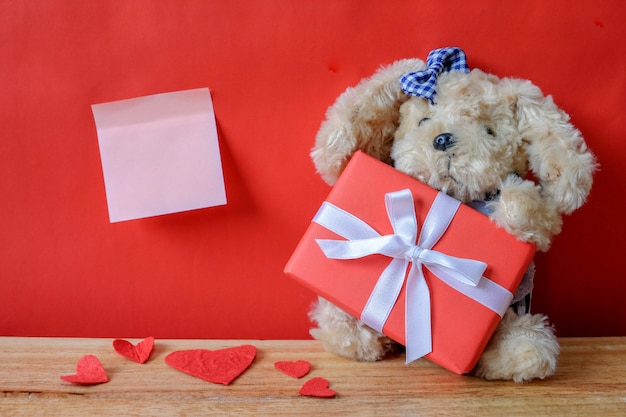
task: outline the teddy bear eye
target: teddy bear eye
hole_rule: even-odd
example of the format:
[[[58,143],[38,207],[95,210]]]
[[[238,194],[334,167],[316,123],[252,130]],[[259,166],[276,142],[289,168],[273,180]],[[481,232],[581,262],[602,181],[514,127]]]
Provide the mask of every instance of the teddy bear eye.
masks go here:
[[[427,121],[431,119],[427,117],[426,117],[424,118],[423,118],[419,121],[418,126],[420,126]]]
[[[486,133],[491,136],[494,136],[495,138],[495,132],[490,127],[486,127]]]

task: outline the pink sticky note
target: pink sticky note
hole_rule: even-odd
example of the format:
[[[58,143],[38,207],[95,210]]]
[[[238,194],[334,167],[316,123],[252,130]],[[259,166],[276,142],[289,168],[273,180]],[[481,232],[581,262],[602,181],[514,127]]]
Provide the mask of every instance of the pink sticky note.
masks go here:
[[[110,221],[116,222],[227,204],[213,108],[210,93],[207,88],[159,94],[100,104],[92,105],[98,136]]]

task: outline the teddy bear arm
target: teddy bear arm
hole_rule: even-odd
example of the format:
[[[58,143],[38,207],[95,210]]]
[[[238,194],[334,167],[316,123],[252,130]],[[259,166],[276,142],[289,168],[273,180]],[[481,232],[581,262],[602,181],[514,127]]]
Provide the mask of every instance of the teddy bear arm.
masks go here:
[[[570,146],[562,146],[562,149],[550,149],[550,145],[540,143],[529,146],[529,152],[536,155],[530,158],[531,168],[541,180],[544,194],[552,196],[558,206],[559,211],[565,214],[569,214],[584,204],[589,193],[593,182],[593,174],[598,166],[595,157],[581,138],[574,134],[578,132],[571,128],[575,132],[570,135],[576,138],[570,140]]]
[[[510,175],[502,184],[499,199],[489,203],[492,212],[491,217],[497,224],[522,241],[533,243],[537,245],[538,250],[545,251],[549,249],[552,237],[561,232],[562,220],[557,208],[550,198],[545,198],[541,193],[541,187],[528,180],[524,180],[515,175]]]

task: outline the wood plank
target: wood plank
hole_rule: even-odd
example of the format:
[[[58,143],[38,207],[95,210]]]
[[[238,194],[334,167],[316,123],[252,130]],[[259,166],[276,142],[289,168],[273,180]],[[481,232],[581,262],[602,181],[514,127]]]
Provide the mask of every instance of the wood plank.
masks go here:
[[[435,415],[458,416],[474,415],[489,416],[516,415],[594,415],[611,416],[626,415],[626,338],[561,338],[562,352],[557,374],[551,378],[523,384],[487,381],[472,377],[455,375],[423,359],[406,366],[402,356],[374,363],[357,363],[325,353],[317,341],[157,340],[152,358],[143,366],[125,359],[112,350],[112,339],[24,338],[3,337],[0,343],[0,415],[15,416],[45,415],[82,416],[124,415],[133,416],[208,415],[224,413],[231,415],[313,415],[318,413],[344,415]],[[166,354],[183,349],[217,349],[251,343],[258,348],[257,358],[249,369],[229,386],[209,383],[174,370],[164,363]],[[61,381],[60,376],[74,373],[76,362],[85,354],[95,354],[104,365],[111,382],[93,386],[79,386]],[[298,396],[298,390],[305,381],[316,376],[325,377],[338,395],[331,400]],[[311,373],[299,380],[283,374],[274,368],[275,361],[306,359],[312,364]]]

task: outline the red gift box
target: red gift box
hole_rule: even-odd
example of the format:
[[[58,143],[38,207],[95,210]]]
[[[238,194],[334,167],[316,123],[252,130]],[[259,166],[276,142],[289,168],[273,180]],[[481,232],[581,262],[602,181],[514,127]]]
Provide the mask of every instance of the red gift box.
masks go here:
[[[402,262],[397,298],[384,300],[390,309],[384,317],[374,317],[383,333],[407,347],[407,358],[416,338],[420,344],[431,337],[429,348],[424,354],[426,358],[456,373],[467,373],[474,367],[519,284],[535,253],[534,245],[522,242],[495,225],[488,217],[381,162],[359,151],[352,158],[293,253],[285,268],[286,273],[352,315],[369,323],[372,310],[379,314],[382,306],[372,307],[373,299],[390,298],[387,277],[391,263]],[[391,241],[403,245],[410,239],[397,237],[407,234],[400,229],[406,226],[406,219],[394,220],[391,212],[401,212],[389,200],[400,195],[406,200],[408,194],[411,214],[420,232],[431,227],[439,214],[442,201],[459,205],[448,220],[441,220],[443,233],[433,246],[420,247],[421,240],[396,251],[405,255],[401,256],[385,254]],[[424,264],[422,255],[443,257],[464,267],[467,262],[471,263],[468,270],[474,270],[482,264],[475,282],[451,282],[444,267]],[[337,242],[347,251],[343,259],[336,259],[321,250],[330,241],[331,246]],[[363,230],[348,237],[351,232],[334,229],[325,219],[332,211],[339,228],[351,229],[364,222]],[[384,248],[365,255],[353,255],[362,244],[378,246],[382,242]],[[414,289],[420,278],[427,288],[419,300]],[[412,313],[405,320],[407,291],[409,295],[409,310],[418,309],[419,315]],[[425,320],[429,323],[428,335],[422,327],[417,338],[415,329]],[[382,237],[374,239],[370,232]],[[411,335],[409,346],[406,335]]]

